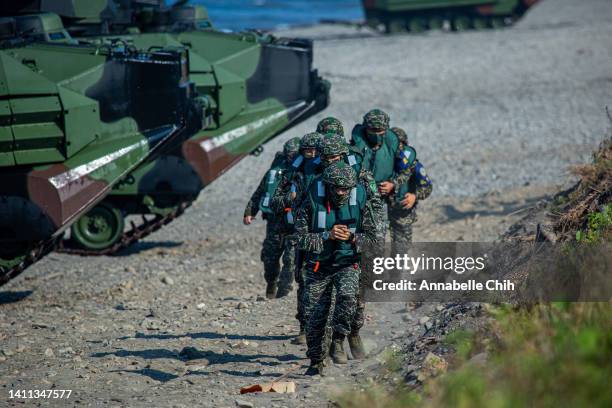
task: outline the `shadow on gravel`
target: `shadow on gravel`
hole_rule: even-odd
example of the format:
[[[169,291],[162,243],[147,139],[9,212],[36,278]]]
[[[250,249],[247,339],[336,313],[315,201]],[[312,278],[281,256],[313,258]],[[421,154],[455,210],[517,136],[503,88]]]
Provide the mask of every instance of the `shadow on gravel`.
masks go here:
[[[210,332],[188,333],[179,335],[165,334],[146,334],[139,332],[133,337],[122,337],[117,340],[125,340],[134,338],[141,339],[172,340],[185,337],[189,337],[193,339],[217,339],[261,341],[272,340],[282,341],[291,339],[295,337],[294,335],[270,335],[266,336],[254,335],[224,334]]]
[[[472,218],[477,215],[480,216],[502,216],[511,214],[519,210],[529,207],[542,200],[550,198],[547,194],[542,196],[536,197],[528,199],[523,202],[511,202],[503,204],[501,210],[473,210],[463,211],[459,210],[453,205],[443,205],[442,210],[447,218],[443,223],[469,218]]]
[[[182,246],[184,242],[168,241],[152,241],[144,242],[140,241],[120,251],[112,256],[119,257],[130,256],[149,250],[163,248],[174,248]]]
[[[164,372],[159,370],[145,368],[138,370],[112,370],[111,372],[133,373],[138,374],[149,377],[154,380],[162,382],[166,382],[170,381],[179,377],[179,376],[169,373]]]
[[[7,291],[5,292],[0,292],[0,305],[3,305],[18,302],[30,296],[34,291]]]
[[[235,363],[244,363],[253,362],[258,359],[274,359],[279,361],[255,361],[256,363],[267,366],[275,366],[281,364],[280,362],[284,362],[302,360],[302,357],[292,354],[277,355],[259,354],[248,355],[224,353],[218,353],[209,350],[201,351],[196,351],[199,359],[205,359],[208,366],[220,364]],[[149,349],[145,350],[121,350],[110,352],[101,352],[92,354],[91,357],[98,358],[106,357],[110,355],[121,357],[138,357],[146,360],[159,359],[173,359],[181,361],[188,361],[196,359],[184,358],[176,351],[165,349]]]
[[[174,351],[165,349],[147,349],[145,350],[120,350],[112,352],[101,352],[92,354],[91,357],[100,358],[112,355],[119,357],[138,357],[149,360],[150,359],[175,359],[180,360],[178,353]]]
[[[262,372],[258,370],[256,371],[246,371],[224,370],[219,370],[218,372],[234,376],[247,377],[251,378],[260,377],[279,377],[279,373],[260,373]]]

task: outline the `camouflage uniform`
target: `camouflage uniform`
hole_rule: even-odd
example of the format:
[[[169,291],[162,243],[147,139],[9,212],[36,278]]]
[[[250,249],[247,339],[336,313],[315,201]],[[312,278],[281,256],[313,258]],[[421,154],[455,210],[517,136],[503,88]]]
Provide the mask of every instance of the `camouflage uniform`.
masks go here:
[[[399,175],[396,180],[395,190],[388,206],[388,213],[392,246],[392,254],[405,251],[412,241],[412,226],[417,220],[417,205],[418,201],[428,198],[432,191],[433,185],[431,181],[428,177],[423,166],[416,158],[416,152],[408,143],[408,137],[404,130],[395,126],[392,130],[397,136],[400,142],[400,154],[397,160],[396,167],[396,171]],[[411,209],[406,209],[401,206],[400,202],[407,192],[411,193],[416,195],[417,200]]]
[[[279,287],[277,297],[283,297],[292,291],[292,282],[295,281],[298,285],[297,295],[298,299],[298,312],[296,317],[303,324],[303,308],[299,307],[303,293],[303,282],[300,265],[298,265],[296,242],[294,234],[294,214],[298,204],[302,199],[302,192],[319,171],[319,157],[307,160],[302,156],[298,156],[291,165],[291,170],[284,173],[270,205],[276,213],[282,214],[283,226],[286,232],[286,238],[284,244],[284,253],[288,261],[284,266],[280,274]],[[308,134],[301,138],[299,147],[301,151],[314,148],[318,150],[319,143],[322,136],[316,132]],[[291,198],[291,192],[296,192],[296,199]]]
[[[313,200],[310,194],[296,214],[296,230],[299,249],[304,252],[306,262],[304,275],[306,314],[306,336],[308,348],[307,355],[311,360],[309,372],[313,374],[321,371],[323,362],[327,354],[326,339],[326,328],[335,288],[336,293],[335,312],[332,319],[332,327],[335,333],[343,339],[351,330],[351,324],[355,311],[360,272],[359,263],[359,255],[366,245],[374,245],[378,240],[376,223],[380,222],[367,199],[364,186],[358,185],[355,171],[342,161],[332,164],[325,169],[323,174],[324,190],[317,201]],[[329,232],[336,222],[344,220],[352,232],[349,241],[335,241],[330,239]],[[342,196],[335,193],[335,188],[350,189],[350,193]]]
[[[370,204],[376,219],[381,221],[377,225],[377,236],[384,237],[384,225],[382,221],[384,217],[383,213],[384,207],[373,176],[371,172],[362,168],[361,163],[362,159],[357,150],[350,149],[344,138],[339,135],[331,134],[326,134],[321,144],[321,150],[322,164],[324,168],[328,165],[326,157],[340,155],[343,161],[351,166],[358,173],[358,183],[362,185],[366,191],[367,199]],[[362,299],[365,282],[365,277],[360,273],[359,288],[356,301],[356,311],[351,328],[351,333],[357,333],[364,323],[365,307],[365,303]]]
[[[299,138],[294,138],[285,143],[283,152],[278,152],[270,168],[262,179],[246,206],[243,216],[256,216],[259,210],[262,210],[263,218],[267,221],[266,228],[266,234],[263,243],[260,258],[264,265],[264,277],[267,284],[266,294],[271,298],[275,293],[280,270],[280,260],[282,255],[284,268],[292,268],[294,263],[294,258],[293,254],[284,254],[284,240],[287,232],[281,216],[277,213],[263,211],[263,206],[270,207],[270,197],[265,197],[269,192],[271,181],[271,175],[274,170],[276,177],[281,177],[285,169],[289,168],[289,165],[297,152],[299,145]]]
[[[362,171],[367,170],[373,179],[372,184],[377,185],[385,181],[391,182],[396,186],[403,182],[395,171],[395,161],[399,151],[399,141],[396,134],[389,129],[389,116],[384,112],[378,109],[373,109],[364,115],[363,123],[354,127],[351,137],[351,148],[360,154],[362,162]],[[364,354],[358,333],[364,323],[365,315],[365,304],[360,300],[352,325],[352,333],[349,339],[354,358],[362,358]],[[379,233],[382,237],[381,246],[384,242],[384,237],[386,233],[386,225],[382,220],[379,224]],[[381,135],[370,135],[368,131],[369,128],[379,129],[385,133]],[[391,197],[387,195],[382,197],[389,211]],[[388,213],[391,220],[395,217],[395,213]],[[364,281],[360,289],[363,290]]]

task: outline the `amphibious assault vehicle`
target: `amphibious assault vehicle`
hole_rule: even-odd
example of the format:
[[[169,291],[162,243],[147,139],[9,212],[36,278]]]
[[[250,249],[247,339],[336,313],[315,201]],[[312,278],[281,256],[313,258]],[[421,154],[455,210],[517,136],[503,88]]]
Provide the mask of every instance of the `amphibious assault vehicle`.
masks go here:
[[[381,29],[388,33],[411,32],[416,33],[428,30],[448,29],[458,31],[477,29],[500,28],[510,24],[521,16],[539,0],[362,0],[367,25],[377,29]]]
[[[59,237],[80,217],[104,199],[114,185],[138,167],[155,158],[164,148],[173,143],[179,144],[205,124],[206,100],[198,96],[189,78],[188,51],[177,47],[156,49],[144,52],[121,42],[96,45],[75,44],[63,27],[58,16],[52,14],[0,17],[0,285],[5,283],[53,249]]]
[[[329,102],[329,84],[318,76],[312,66],[313,46],[310,40],[277,38],[257,32],[226,33],[213,29],[204,7],[186,5],[186,0],[167,7],[163,0],[47,0],[43,2],[25,0],[9,6],[11,12],[53,11],[61,16],[68,31],[76,38],[106,42],[113,39],[119,39],[140,49],[154,50],[160,47],[186,47],[190,52],[190,77],[200,94],[210,96],[212,124],[172,151],[168,151],[157,160],[133,172],[118,183],[104,201],[73,225],[69,240],[63,242],[62,251],[86,255],[111,254],[135,242],[176,218],[195,200],[201,190],[247,155],[261,152],[263,144],[284,131],[325,108]],[[124,229],[124,219],[130,215],[142,215],[141,219]]]

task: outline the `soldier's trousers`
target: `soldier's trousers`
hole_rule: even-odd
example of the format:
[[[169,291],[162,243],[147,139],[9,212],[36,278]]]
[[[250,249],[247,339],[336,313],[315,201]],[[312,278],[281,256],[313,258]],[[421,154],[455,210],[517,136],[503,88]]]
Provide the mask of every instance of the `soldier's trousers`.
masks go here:
[[[408,210],[402,208],[397,204],[387,201],[387,210],[391,239],[391,255],[405,252],[412,241],[412,225],[416,220],[416,211],[412,209]],[[365,277],[360,276],[359,283],[359,289],[356,300],[356,311],[351,326],[351,331],[356,334],[363,327],[365,319],[365,303],[363,300],[363,293],[365,284],[367,283]]]
[[[283,253],[283,228],[281,223],[268,219],[266,226],[266,233],[261,252],[261,260],[264,265],[264,277],[267,283],[275,283],[279,277],[280,269],[280,260]]]
[[[331,323],[331,327],[335,333],[346,335],[350,333],[356,305],[356,295],[358,290],[360,270],[357,265],[352,265],[341,267],[325,266],[321,265],[317,272],[313,271],[313,266],[309,262],[304,269],[304,298],[306,305],[305,317],[306,323],[307,357],[316,362],[323,360],[327,354],[326,330],[335,289],[335,307]]]
[[[365,272],[361,271],[359,279],[359,285],[358,290],[356,296],[356,308],[355,313],[353,319],[351,323],[351,333],[358,333],[363,326],[365,321],[365,302],[363,299],[364,286],[366,282],[366,279],[364,279],[363,274]]]
[[[305,329],[306,321],[306,303],[305,294],[304,273],[304,269],[302,264],[301,255],[296,262],[294,273],[294,278],[297,284],[297,309],[296,318],[300,325],[300,330]],[[297,257],[297,251],[296,254]]]
[[[294,235],[288,234],[283,236],[283,246],[284,248],[282,256],[282,267],[279,278],[278,285],[278,292],[290,292],[293,287],[294,278],[298,284],[298,292],[300,285],[295,275],[296,275],[296,261],[297,241]],[[299,293],[298,295],[298,302],[299,300]]]
[[[412,230],[414,222],[417,220],[416,209],[407,210],[403,208],[398,204],[394,203],[388,203],[387,207],[391,241],[391,254],[404,253],[412,242]]]

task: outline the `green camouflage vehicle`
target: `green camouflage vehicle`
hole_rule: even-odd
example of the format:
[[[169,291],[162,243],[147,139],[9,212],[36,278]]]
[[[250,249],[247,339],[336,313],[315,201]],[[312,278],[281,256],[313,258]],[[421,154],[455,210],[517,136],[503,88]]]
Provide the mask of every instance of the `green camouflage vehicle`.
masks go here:
[[[23,1],[20,10],[14,2],[10,12],[52,11],[59,13],[70,33],[84,39],[106,42],[112,39],[120,39],[140,49],[154,50],[160,47],[186,47],[190,53],[190,76],[199,94],[208,96],[211,102],[212,124],[192,137],[180,147],[161,156],[158,160],[140,168],[121,181],[100,205],[72,226],[69,241],[64,241],[62,251],[86,255],[111,254],[135,242],[176,218],[195,200],[201,190],[247,155],[261,153],[262,145],[284,131],[327,107],[329,100],[329,84],[320,78],[312,66],[313,48],[310,40],[277,38],[254,32],[226,33],[213,29],[205,9],[200,6],[187,6],[185,0],[167,8],[162,0],[91,1],[87,0],[47,0],[43,2]],[[130,215],[143,215],[139,220],[124,229],[124,218]]]
[[[53,249],[59,237],[80,217],[104,199],[114,185],[139,166],[151,160],[169,145],[181,143],[205,124],[206,100],[198,97],[188,76],[189,68],[188,51],[180,48],[164,48],[143,52],[121,43],[96,46],[80,44],[76,45],[62,26],[58,16],[52,14],[0,17],[0,285],[5,283]]]
[[[431,29],[448,29],[459,31],[474,29],[500,28],[510,24],[524,14],[526,10],[535,4],[538,0],[362,0],[367,25],[377,29],[383,29],[386,33],[412,32],[416,33]]]

